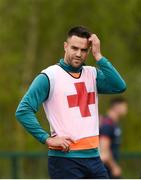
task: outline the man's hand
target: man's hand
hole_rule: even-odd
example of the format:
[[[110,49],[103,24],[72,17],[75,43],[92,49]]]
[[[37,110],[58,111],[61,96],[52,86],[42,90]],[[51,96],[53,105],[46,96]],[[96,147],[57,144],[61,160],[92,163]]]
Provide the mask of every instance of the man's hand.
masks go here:
[[[91,47],[92,53],[94,57],[96,60],[97,61],[99,61],[102,57],[101,51],[100,48],[100,41],[96,35],[94,34],[93,33],[89,39],[90,44],[91,42]]]
[[[70,150],[70,144],[75,142],[70,138],[66,136],[62,137],[54,136],[56,137],[50,137],[46,140],[46,144],[50,147],[53,148],[58,147],[62,149],[62,150],[66,152]]]
[[[120,169],[119,165],[115,164],[115,165],[111,167],[112,175],[115,177],[120,177],[122,173],[121,168]]]

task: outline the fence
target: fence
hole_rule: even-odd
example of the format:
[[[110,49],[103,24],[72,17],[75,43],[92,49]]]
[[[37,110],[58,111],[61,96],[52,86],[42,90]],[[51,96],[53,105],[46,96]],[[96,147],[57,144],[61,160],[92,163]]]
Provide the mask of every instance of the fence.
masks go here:
[[[0,178],[15,178],[13,179],[20,178],[25,178],[23,179],[30,178],[49,178],[48,173],[47,162],[48,164],[47,152],[0,152]],[[120,157],[120,162],[119,162],[122,167],[123,171],[123,178],[141,178],[140,176],[141,170],[141,153],[122,153]]]

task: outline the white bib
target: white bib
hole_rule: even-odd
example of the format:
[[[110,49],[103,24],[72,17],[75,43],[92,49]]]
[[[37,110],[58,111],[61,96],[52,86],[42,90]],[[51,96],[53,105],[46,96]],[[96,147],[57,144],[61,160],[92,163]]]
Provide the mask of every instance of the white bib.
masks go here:
[[[96,84],[96,68],[89,66],[83,66],[80,78],[75,78],[71,76],[71,75],[58,65],[53,65],[42,71],[44,73],[47,75],[50,81],[50,91],[48,99],[43,104],[43,106],[51,128],[51,134],[61,136],[68,136],[75,140],[78,140],[82,138],[99,135],[99,129],[98,106],[98,100]]]

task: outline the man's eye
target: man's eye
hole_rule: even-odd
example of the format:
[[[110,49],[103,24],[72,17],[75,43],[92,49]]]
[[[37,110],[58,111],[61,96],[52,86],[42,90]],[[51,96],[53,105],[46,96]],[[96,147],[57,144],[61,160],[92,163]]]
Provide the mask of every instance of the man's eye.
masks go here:
[[[72,47],[73,50],[77,50],[79,48],[75,47]]]
[[[87,49],[82,49],[82,52],[87,52],[89,50]]]

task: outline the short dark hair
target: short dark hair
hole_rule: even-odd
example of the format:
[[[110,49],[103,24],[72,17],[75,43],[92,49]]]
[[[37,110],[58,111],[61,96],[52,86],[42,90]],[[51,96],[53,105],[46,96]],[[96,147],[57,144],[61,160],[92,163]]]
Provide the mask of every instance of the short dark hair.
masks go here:
[[[71,28],[68,32],[68,38],[73,36],[74,35],[79,37],[86,38],[88,39],[91,35],[92,34],[86,27],[82,26],[78,26]]]
[[[110,100],[110,107],[112,107],[118,104],[127,103],[127,100],[125,98],[121,97],[116,97]]]

